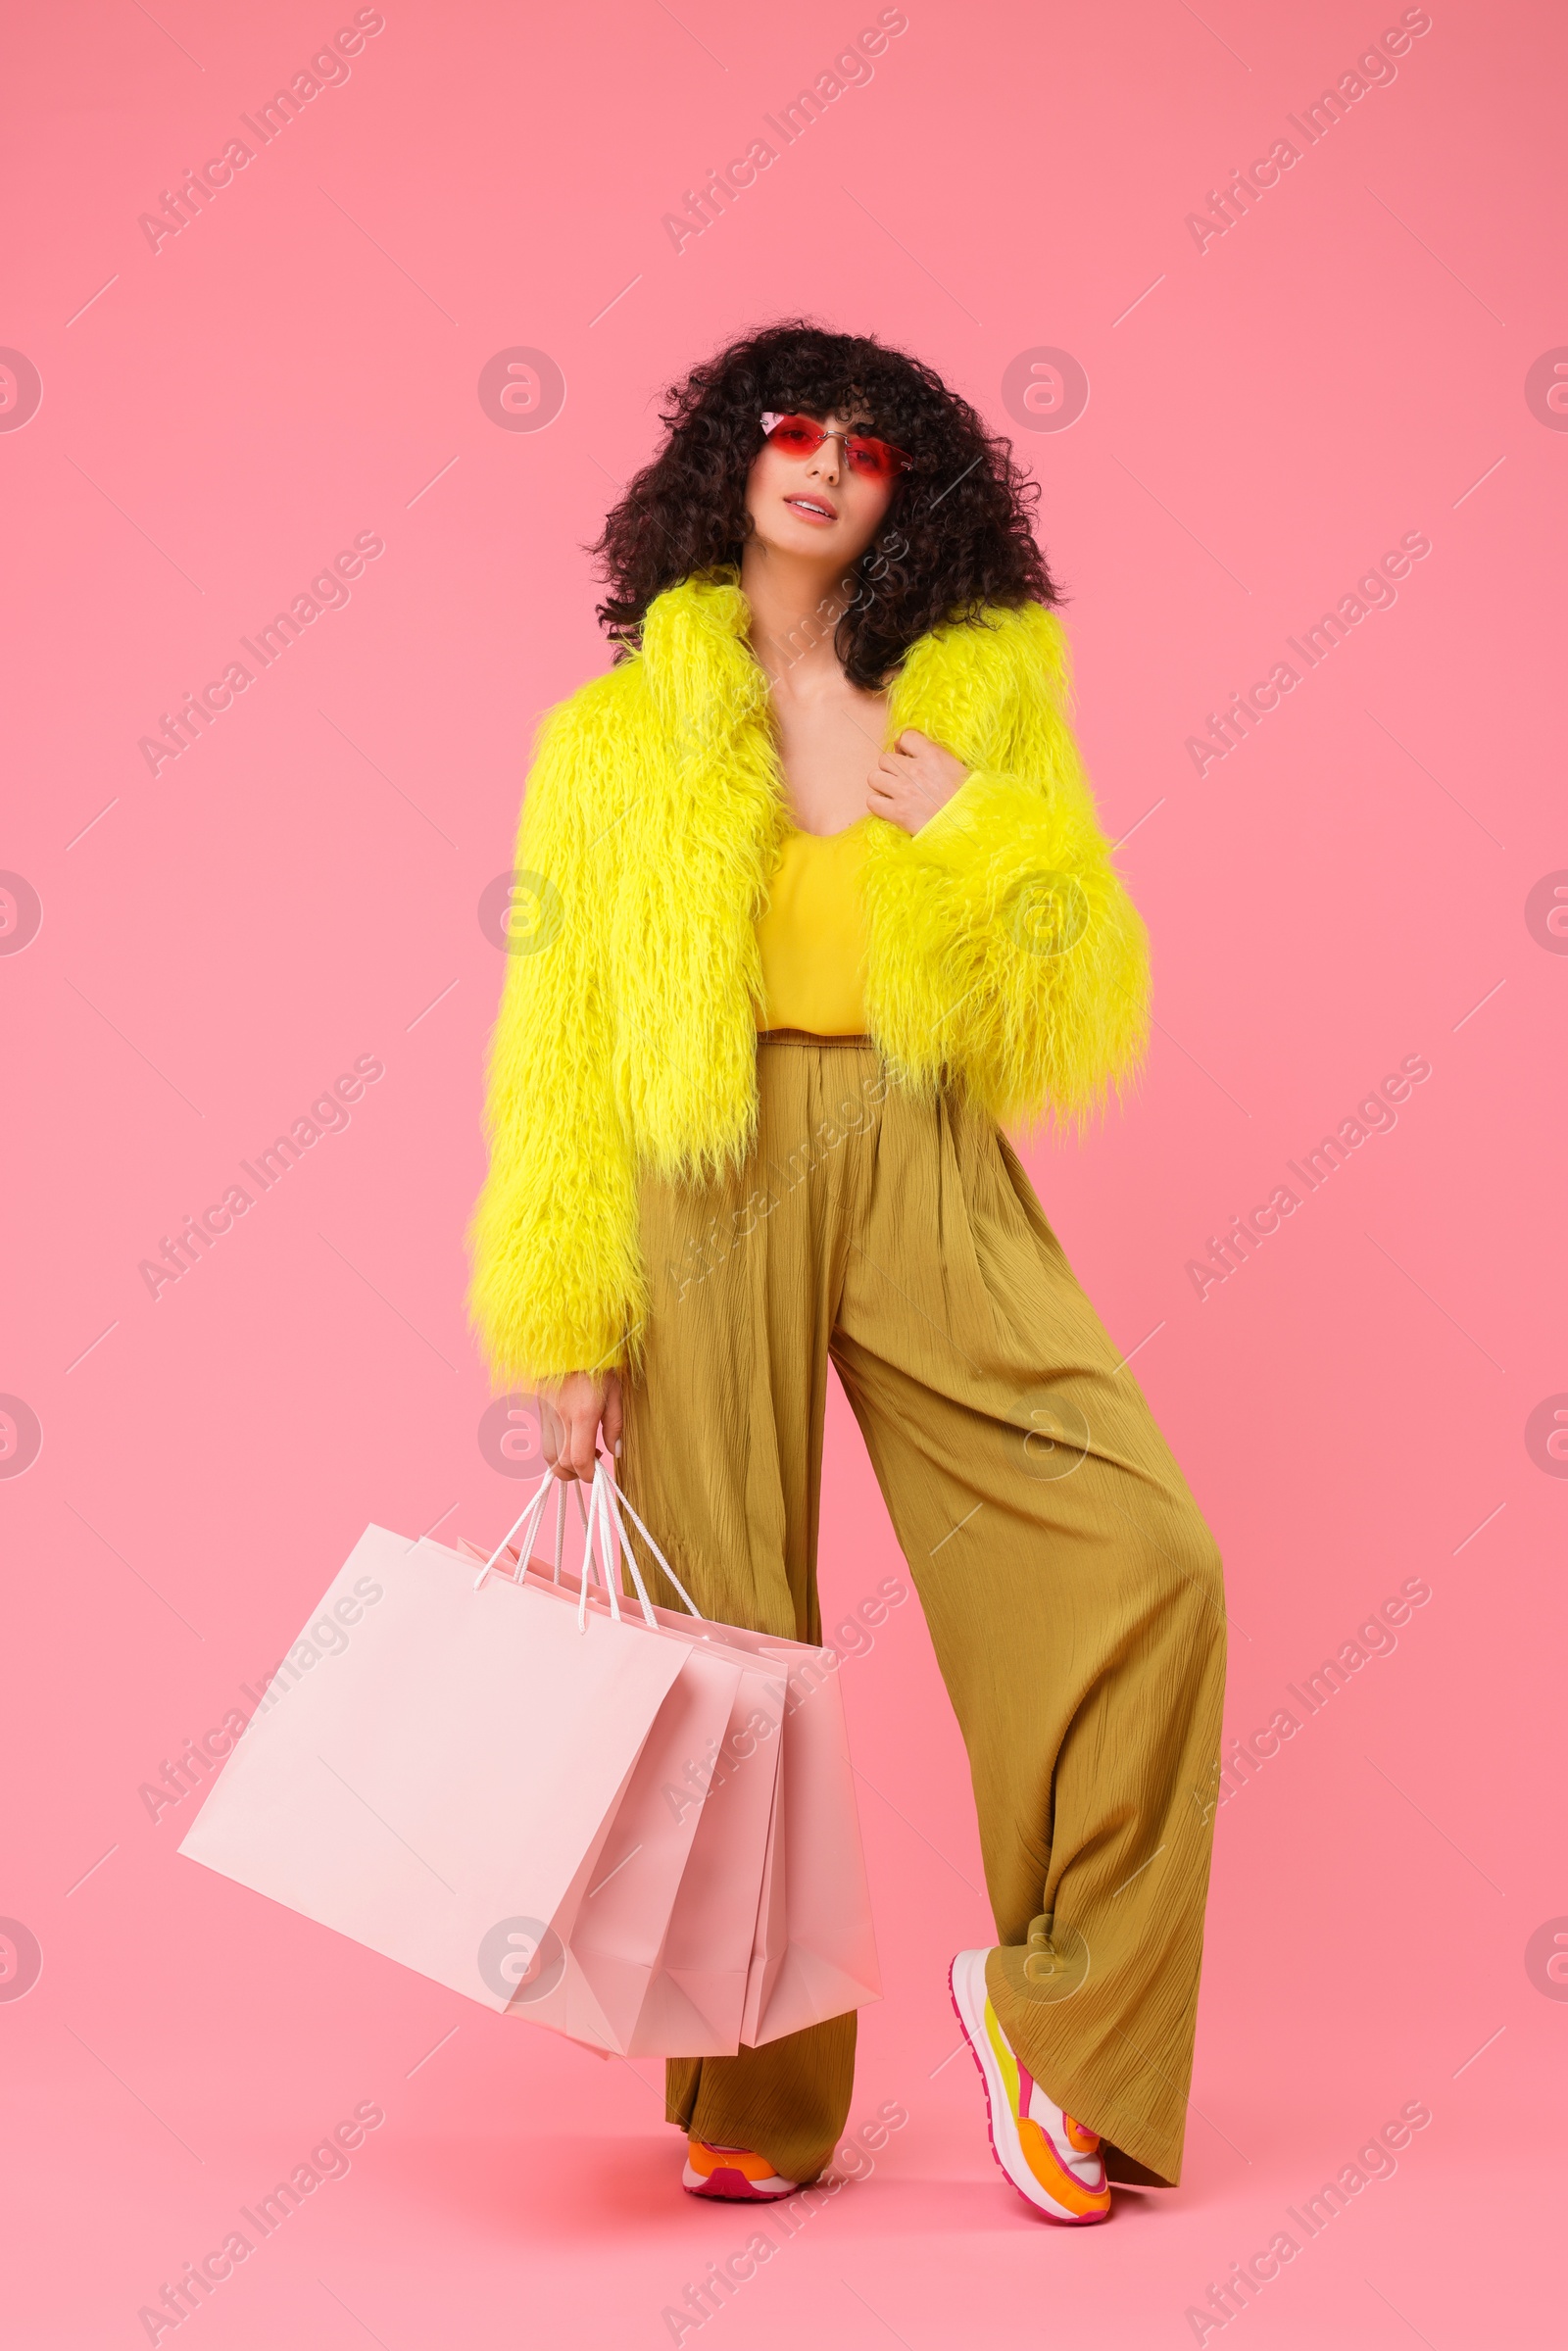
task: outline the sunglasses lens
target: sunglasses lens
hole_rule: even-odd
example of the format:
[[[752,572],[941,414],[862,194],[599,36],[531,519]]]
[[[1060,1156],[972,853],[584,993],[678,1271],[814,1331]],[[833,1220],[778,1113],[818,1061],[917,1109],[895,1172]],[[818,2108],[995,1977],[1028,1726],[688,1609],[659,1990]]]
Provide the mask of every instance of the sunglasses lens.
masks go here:
[[[848,468],[867,478],[887,480],[896,476],[909,461],[894,446],[876,438],[853,432],[842,439]],[[778,416],[770,426],[764,427],[768,441],[794,458],[805,458],[814,454],[829,436],[825,427],[807,416],[790,415]]]

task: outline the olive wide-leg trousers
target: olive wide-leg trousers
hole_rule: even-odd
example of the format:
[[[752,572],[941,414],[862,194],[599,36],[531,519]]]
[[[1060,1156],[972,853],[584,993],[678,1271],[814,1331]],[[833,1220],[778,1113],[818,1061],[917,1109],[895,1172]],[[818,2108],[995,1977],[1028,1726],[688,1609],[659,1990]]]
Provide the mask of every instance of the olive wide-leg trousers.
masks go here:
[[[987,1981],[1004,2032],[1052,2098],[1105,2140],[1111,2177],[1174,2183],[1180,2175],[1216,1785],[1226,1628],[1217,1548],[1134,1380],[1077,1284],[1016,1155],[993,1125],[948,1100],[922,1102],[891,1081],[870,1045],[777,1033],[759,1041],[759,1135],[746,1166],[707,1184],[646,1183],[640,1211],[650,1305],[627,1403],[620,1477],[705,1615],[779,1636],[820,1641],[815,1561],[825,1384],[830,1356],[859,1422],[968,1751],[995,1934]],[[856,2021],[852,2014],[733,2057],[669,2061],[667,2118],[702,2138],[760,2151],[783,2177],[808,2180],[828,2162],[850,2106]]]

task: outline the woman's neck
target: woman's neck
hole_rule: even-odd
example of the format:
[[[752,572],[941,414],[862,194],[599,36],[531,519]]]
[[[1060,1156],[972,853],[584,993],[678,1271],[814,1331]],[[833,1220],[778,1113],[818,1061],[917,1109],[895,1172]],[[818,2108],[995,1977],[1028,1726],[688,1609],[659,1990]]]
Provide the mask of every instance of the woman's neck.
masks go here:
[[[776,689],[810,691],[816,682],[841,673],[833,642],[838,621],[852,600],[855,583],[838,568],[770,548],[753,538],[742,551],[740,584],[751,611],[751,648]]]

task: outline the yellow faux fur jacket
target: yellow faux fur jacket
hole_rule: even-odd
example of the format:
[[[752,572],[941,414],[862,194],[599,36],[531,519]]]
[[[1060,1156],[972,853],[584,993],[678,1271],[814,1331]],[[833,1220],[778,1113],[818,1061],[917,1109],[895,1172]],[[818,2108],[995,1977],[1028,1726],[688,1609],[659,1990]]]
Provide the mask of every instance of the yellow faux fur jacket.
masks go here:
[[[519,1387],[633,1362],[646,1295],[637,1238],[637,1188],[643,1171],[696,1179],[744,1153],[756,1124],[756,1013],[762,997],[756,932],[788,821],[763,672],[748,646],[749,607],[732,573],[690,579],[653,602],[637,654],[586,684],[545,718],[524,801],[514,863],[531,927],[514,940],[488,1067],[489,1174],[473,1217],[471,1314],[497,1382]],[[912,646],[892,687],[888,741],[913,726],[952,751],[972,770],[952,801],[912,836],[886,820],[870,826],[866,860],[866,1009],[874,1040],[903,1084],[927,1094],[952,1086],[997,1120],[1079,1119],[1140,1062],[1148,1031],[1146,931],[1115,873],[1066,720],[1067,657],[1056,617],[1033,605],[932,630]]]

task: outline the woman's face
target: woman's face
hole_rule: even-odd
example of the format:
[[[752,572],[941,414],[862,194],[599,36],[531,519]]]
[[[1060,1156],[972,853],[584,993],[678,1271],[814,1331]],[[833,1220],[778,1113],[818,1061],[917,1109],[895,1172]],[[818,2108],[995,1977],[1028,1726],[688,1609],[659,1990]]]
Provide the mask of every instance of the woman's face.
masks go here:
[[[857,471],[846,464],[842,439],[829,437],[812,453],[802,458],[766,440],[749,471],[746,506],[757,540],[770,551],[814,559],[830,568],[849,569],[873,541],[893,496],[897,477],[882,479]],[[867,428],[863,419],[835,412],[816,420],[827,426],[830,435]]]

